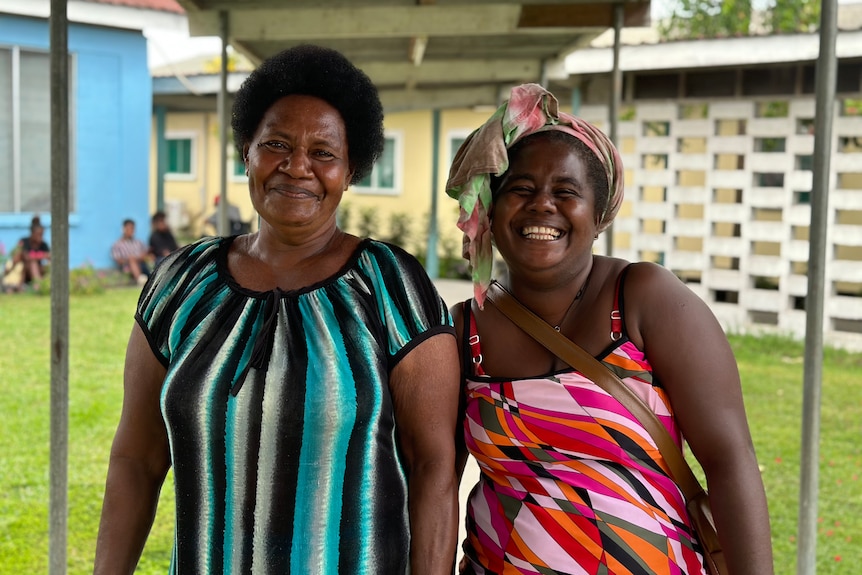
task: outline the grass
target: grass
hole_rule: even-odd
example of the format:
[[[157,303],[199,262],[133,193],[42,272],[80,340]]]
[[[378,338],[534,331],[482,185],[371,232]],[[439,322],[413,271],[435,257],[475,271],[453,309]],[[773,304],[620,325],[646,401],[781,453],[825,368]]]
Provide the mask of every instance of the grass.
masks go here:
[[[0,558],[0,575],[48,572],[49,425],[50,409],[50,298],[30,294],[0,295],[0,338],[5,348],[0,356]],[[71,296],[70,305],[69,374],[69,477],[68,574],[73,575],[91,573],[109,450],[121,408],[123,359],[127,337],[132,325],[137,289],[124,287],[96,295]],[[795,574],[801,430],[803,367],[803,344],[776,336],[730,336],[740,368],[751,427],[766,486],[772,524],[776,571],[777,575]],[[856,574],[862,561],[862,449],[862,355],[827,349],[824,356],[822,389],[817,566],[818,574]],[[137,573],[166,573],[172,545],[173,495],[169,476],[163,493],[159,512]]]
[[[0,357],[0,518],[0,574],[48,573],[48,535],[50,395],[50,298],[28,294],[0,295],[0,339],[6,348]],[[92,296],[72,296],[70,303],[69,369],[68,574],[91,573],[110,445],[121,408],[123,360],[126,341],[132,325],[137,293],[136,288],[123,288]],[[163,493],[160,512],[138,569],[139,573],[165,573],[170,559],[172,540],[172,489],[166,488]]]

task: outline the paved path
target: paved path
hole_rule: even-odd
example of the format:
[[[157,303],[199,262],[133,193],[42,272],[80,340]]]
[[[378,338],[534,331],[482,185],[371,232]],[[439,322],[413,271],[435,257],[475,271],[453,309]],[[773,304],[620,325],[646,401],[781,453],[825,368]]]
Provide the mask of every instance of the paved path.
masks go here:
[[[459,492],[459,526],[458,549],[457,557],[460,562],[461,554],[461,545],[465,537],[464,520],[466,498],[478,479],[479,475],[478,466],[473,458],[469,457],[461,482]],[[440,279],[434,281],[436,287],[441,296],[449,307],[468,298],[472,297],[472,283],[464,280]]]

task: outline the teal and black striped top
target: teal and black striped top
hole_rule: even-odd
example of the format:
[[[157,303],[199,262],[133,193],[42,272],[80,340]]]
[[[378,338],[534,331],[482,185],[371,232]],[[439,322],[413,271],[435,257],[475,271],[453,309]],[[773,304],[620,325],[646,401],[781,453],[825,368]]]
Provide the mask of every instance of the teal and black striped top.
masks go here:
[[[418,261],[398,247],[363,239],[346,265],[330,279],[297,291],[254,292],[237,285],[227,271],[227,254],[232,238],[205,238],[174,253],[160,265],[141,294],[136,318],[167,372],[161,395],[161,409],[169,436],[176,495],[176,534],[171,573],[295,573],[396,574],[408,572],[410,535],[407,508],[407,482],[398,447],[388,377],[396,363],[420,342],[440,332],[454,333],[448,311]]]

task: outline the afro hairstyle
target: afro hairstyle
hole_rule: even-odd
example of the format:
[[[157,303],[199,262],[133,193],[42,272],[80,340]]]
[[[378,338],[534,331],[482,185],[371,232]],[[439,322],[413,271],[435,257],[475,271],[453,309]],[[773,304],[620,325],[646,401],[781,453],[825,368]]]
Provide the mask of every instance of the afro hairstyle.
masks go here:
[[[367,75],[351,63],[346,57],[336,50],[315,45],[303,44],[286,49],[267,59],[247,77],[235,95],[231,123],[236,147],[241,157],[244,147],[250,143],[265,113],[277,100],[290,95],[305,95],[320,98],[337,110],[345,124],[348,149],[349,163],[354,171],[351,184],[358,182],[370,173],[384,146],[383,111],[377,90]]]

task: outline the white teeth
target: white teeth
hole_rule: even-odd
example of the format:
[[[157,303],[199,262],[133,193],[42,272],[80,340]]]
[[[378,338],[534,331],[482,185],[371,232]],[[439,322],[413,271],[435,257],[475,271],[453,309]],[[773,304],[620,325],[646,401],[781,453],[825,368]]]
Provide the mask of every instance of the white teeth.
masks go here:
[[[560,231],[553,228],[541,226],[528,226],[523,228],[521,233],[523,237],[530,239],[548,241],[557,239],[560,235]]]

